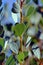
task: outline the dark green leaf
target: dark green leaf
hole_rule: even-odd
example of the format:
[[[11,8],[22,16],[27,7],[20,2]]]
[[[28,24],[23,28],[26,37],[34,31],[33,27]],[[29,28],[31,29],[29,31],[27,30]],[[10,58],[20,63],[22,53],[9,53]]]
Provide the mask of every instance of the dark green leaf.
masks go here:
[[[43,27],[43,19],[40,20],[40,25],[42,25]]]
[[[12,55],[11,55],[7,60],[5,65],[15,65],[15,61]]]
[[[36,38],[32,38],[32,42],[37,43],[37,39]]]
[[[3,32],[3,26],[0,25],[0,36]]]
[[[0,61],[3,62],[5,58],[5,54],[3,53],[1,53],[0,56]]]
[[[27,57],[28,55],[28,51],[24,51],[24,56]]]

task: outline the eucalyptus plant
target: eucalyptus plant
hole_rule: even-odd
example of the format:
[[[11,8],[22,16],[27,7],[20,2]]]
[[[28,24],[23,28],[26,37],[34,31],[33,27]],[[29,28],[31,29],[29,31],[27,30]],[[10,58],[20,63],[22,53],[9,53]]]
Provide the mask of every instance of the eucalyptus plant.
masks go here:
[[[4,58],[7,58],[5,57],[6,53],[5,53],[5,50],[8,50],[8,48],[7,47],[9,47],[10,51],[11,51],[11,54],[10,57],[7,60],[5,59],[6,60],[5,65],[12,65],[13,64],[13,65],[16,65],[16,62],[21,64],[20,65],[22,65],[23,62],[26,61],[24,60],[27,56],[30,56],[28,55],[29,54],[29,50],[31,51],[32,49],[35,49],[34,55],[36,51],[36,48],[38,48],[38,50],[39,50],[39,47],[37,46],[37,43],[39,39],[36,37],[36,35],[39,36],[37,34],[39,30],[39,28],[38,28],[39,22],[41,26],[43,27],[43,19],[39,13],[37,13],[36,8],[33,6],[33,4],[29,5],[27,3],[30,2],[30,0],[26,0],[26,3],[24,2],[24,0],[20,2],[20,5],[22,5],[20,6],[20,23],[17,23],[16,25],[13,25],[11,24],[11,26],[9,26],[10,24],[9,25],[8,24],[4,26],[5,27],[5,31],[4,32],[5,34],[3,38],[0,37],[0,47],[1,49],[0,49],[0,53],[4,53],[3,55],[4,55],[4,57],[3,56],[1,56],[1,54],[0,54],[0,58],[1,60],[3,59],[4,60]],[[17,13],[17,9],[19,13],[18,6],[16,4],[13,4],[13,8],[12,8],[12,11],[14,15],[14,13]],[[31,59],[31,61],[30,61],[30,65],[35,65],[36,64],[37,65],[37,62],[35,61],[35,59]],[[29,50],[28,51],[25,45],[30,44],[28,45]],[[20,46],[19,47],[18,40],[20,41],[19,43],[20,43]],[[24,9],[24,11],[22,11],[22,7]],[[3,31],[0,31],[0,35]],[[37,47],[35,48],[35,46],[34,46],[36,44]],[[37,16],[40,16],[37,18]],[[25,47],[25,50],[24,50],[24,47]],[[37,56],[39,56],[37,55],[37,56],[35,55],[38,58]],[[25,14],[23,15],[23,13]],[[6,37],[7,39],[5,39]],[[25,44],[23,45],[23,43]],[[3,57],[2,59],[1,57]],[[6,6],[5,7],[6,8]],[[14,19],[14,17],[13,18]],[[40,19],[42,19],[40,20]],[[38,22],[38,24],[37,23]],[[34,32],[36,32],[34,33]],[[31,50],[30,49],[31,48]],[[3,50],[3,49],[5,49]],[[39,52],[41,52],[39,51]],[[13,56],[15,56],[13,57]],[[14,57],[16,57],[14,58]],[[7,13],[6,13],[7,14]],[[38,19],[38,20],[37,20]],[[32,22],[31,22],[32,21]],[[34,22],[33,21],[34,21]],[[37,40],[38,39],[38,40]],[[30,48],[29,47],[30,47]],[[32,47],[32,48],[31,47]],[[7,49],[6,48],[7,48]],[[37,53],[38,54],[38,53]],[[5,54],[5,55],[4,55]]]

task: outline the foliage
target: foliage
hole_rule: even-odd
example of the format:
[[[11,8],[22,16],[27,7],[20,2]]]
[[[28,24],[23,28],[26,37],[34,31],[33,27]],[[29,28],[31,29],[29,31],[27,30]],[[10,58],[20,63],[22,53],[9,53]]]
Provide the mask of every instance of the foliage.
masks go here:
[[[23,62],[24,58],[26,58],[28,55],[28,51],[23,51],[25,52],[19,52],[19,54],[17,56],[18,61],[21,63]]]
[[[7,60],[5,65],[15,65],[15,62],[13,56],[11,55]]]
[[[28,65],[37,65],[37,61],[33,58],[31,59],[30,60],[30,64]]]
[[[30,2],[30,0],[26,0],[26,4]]]
[[[0,38],[0,44],[2,47],[3,49],[4,45],[4,39],[2,38]]]
[[[5,57],[5,55],[6,54],[2,53],[0,55],[0,61],[4,61]]]
[[[32,15],[35,11],[35,9],[33,5],[32,5],[28,6],[26,17],[27,16],[28,17]]]
[[[40,21],[40,25],[42,25],[43,27],[43,17]]]
[[[15,34],[16,35],[20,37],[20,35],[21,37],[24,31],[25,31],[26,27],[23,23],[19,23],[21,24],[18,24],[14,26],[12,26],[12,30]]]

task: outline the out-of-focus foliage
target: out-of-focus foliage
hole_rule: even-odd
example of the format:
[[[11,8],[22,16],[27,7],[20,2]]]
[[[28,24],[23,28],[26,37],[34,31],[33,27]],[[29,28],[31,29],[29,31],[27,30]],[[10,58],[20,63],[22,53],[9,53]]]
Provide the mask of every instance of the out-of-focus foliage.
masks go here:
[[[15,61],[12,55],[7,59],[7,60],[5,64],[6,65],[15,65]]]
[[[2,38],[0,38],[0,44],[2,47],[3,49],[4,45],[4,39]]]
[[[30,64],[28,65],[37,65],[37,61],[33,58],[30,60]]]

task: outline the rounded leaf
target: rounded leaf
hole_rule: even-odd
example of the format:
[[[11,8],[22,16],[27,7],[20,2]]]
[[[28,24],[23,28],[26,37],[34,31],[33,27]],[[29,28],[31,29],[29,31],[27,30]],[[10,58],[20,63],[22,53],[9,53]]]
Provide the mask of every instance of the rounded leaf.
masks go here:
[[[16,34],[14,35],[21,36],[22,35],[26,28],[25,24],[21,23],[19,24],[18,24],[14,26],[12,26],[12,31]]]

